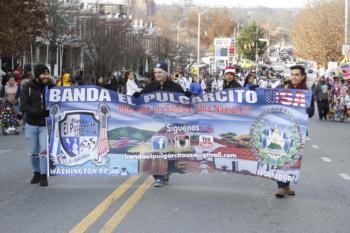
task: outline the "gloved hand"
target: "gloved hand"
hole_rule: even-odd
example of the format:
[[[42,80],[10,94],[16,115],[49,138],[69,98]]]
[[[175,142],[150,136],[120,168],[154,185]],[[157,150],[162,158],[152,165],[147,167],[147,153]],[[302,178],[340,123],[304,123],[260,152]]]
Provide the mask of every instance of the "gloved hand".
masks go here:
[[[308,113],[309,118],[311,118],[314,114],[314,109],[310,107],[307,107],[306,110],[307,115]]]
[[[133,95],[133,97],[137,98],[140,97],[140,92],[135,92]]]
[[[190,97],[192,96],[192,93],[190,91],[186,91],[184,92],[185,96]]]
[[[260,86],[256,85],[251,85],[249,88],[249,90],[253,90],[253,91]]]
[[[50,111],[48,110],[42,110],[42,115],[45,117],[49,117],[50,113]]]

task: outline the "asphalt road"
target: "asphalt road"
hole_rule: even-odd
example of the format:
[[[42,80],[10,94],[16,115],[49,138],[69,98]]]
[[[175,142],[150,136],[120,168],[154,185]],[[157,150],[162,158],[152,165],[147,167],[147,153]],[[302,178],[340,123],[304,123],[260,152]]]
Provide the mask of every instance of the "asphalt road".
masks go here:
[[[24,135],[0,137],[0,232],[9,233],[24,232],[22,233],[103,232],[134,233],[221,233],[225,232],[262,233],[266,232],[301,233],[350,233],[350,171],[349,167],[350,161],[349,153],[350,121],[343,123],[319,121],[315,116],[310,123],[310,134],[305,149],[301,178],[299,184],[293,186],[298,195],[284,199],[276,199],[273,194],[276,190],[276,184],[272,181],[260,178],[241,175],[172,175],[170,185],[160,189],[152,187],[149,178],[145,176],[132,178],[124,177],[50,177],[48,188],[29,184],[31,173],[29,160],[25,152]]]

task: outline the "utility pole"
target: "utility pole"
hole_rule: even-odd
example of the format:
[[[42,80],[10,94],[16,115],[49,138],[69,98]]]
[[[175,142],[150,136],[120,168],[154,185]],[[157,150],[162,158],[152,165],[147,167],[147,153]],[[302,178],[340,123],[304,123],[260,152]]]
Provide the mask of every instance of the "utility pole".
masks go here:
[[[197,64],[199,64],[200,60],[200,37],[201,25],[200,20],[201,22],[201,15],[207,12],[210,8],[207,9],[202,12],[198,12],[198,30],[197,35],[198,33],[197,42]]]
[[[198,15],[198,26],[197,31],[198,29],[197,35],[198,33],[197,42],[197,64],[199,64],[200,60],[200,26],[201,26],[200,22],[201,16],[200,18],[201,14],[199,12]]]
[[[258,29],[258,25],[256,25],[256,43],[255,41],[256,47],[255,45],[256,49],[255,62],[256,63],[258,63],[258,48],[259,36],[258,32],[259,33]]]
[[[347,45],[348,45],[348,0],[345,0],[345,25],[344,40],[344,44]]]
[[[184,19],[180,20],[179,20],[177,24],[177,36],[176,51],[176,66],[174,67],[177,67],[179,59],[179,49],[180,33],[180,25],[182,22],[187,20],[187,18]]]

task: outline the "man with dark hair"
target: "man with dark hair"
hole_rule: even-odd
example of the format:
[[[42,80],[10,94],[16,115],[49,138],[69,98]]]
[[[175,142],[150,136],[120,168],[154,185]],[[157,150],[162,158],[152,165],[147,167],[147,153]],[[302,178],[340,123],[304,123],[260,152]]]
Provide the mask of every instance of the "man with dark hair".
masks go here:
[[[155,80],[147,85],[145,87],[142,91],[141,90],[141,94],[159,91],[175,92],[179,93],[183,93],[187,96],[191,96],[191,92],[187,91],[184,91],[182,87],[181,86],[170,79],[167,71],[168,67],[166,63],[165,62],[161,62],[156,65],[156,68],[154,68],[154,74]],[[153,176],[155,180],[154,186],[157,187],[163,187],[165,183],[167,183],[169,179],[169,175],[158,174],[154,174]],[[132,95],[135,97],[139,97],[140,93],[136,92]],[[168,161],[168,168],[170,165],[171,161]]]
[[[182,87],[178,84],[168,78],[167,67],[168,67],[166,63],[162,62],[157,64],[156,68],[154,68],[154,72],[155,80],[147,85],[142,91],[141,93],[147,93],[157,91],[167,91],[172,92],[185,93]]]
[[[49,116],[49,111],[46,110],[45,99],[45,93],[46,87],[51,87],[48,67],[43,64],[38,64],[34,70],[34,79],[24,86],[23,90],[20,97],[20,110],[26,114],[25,125],[25,135],[27,143],[28,153],[31,159],[32,168],[34,175],[30,182],[32,184],[40,183],[40,186],[48,186],[47,175],[47,161],[48,157],[47,148],[47,141],[46,122],[45,118]]]
[[[284,88],[293,89],[298,89],[307,90],[306,82],[307,80],[307,76],[304,67],[300,66],[301,65],[291,66],[291,80],[287,82],[284,86]],[[290,182],[287,182],[277,181],[278,191],[274,195],[278,198],[283,198],[286,196],[293,196],[295,195],[295,191],[290,188]],[[315,102],[311,101],[311,105],[306,109],[306,113],[307,113],[309,118],[311,118],[314,114],[314,103]],[[279,87],[283,89],[283,86]]]

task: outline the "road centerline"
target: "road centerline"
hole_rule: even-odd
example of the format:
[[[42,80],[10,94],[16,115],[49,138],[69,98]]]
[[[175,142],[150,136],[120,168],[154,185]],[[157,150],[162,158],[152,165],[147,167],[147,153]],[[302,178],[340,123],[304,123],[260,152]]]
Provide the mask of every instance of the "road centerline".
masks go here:
[[[350,176],[348,174],[344,173],[339,173],[339,174],[344,180],[348,180],[349,181],[350,180]]]
[[[0,152],[0,154],[3,154],[14,151],[11,149],[1,149]]]
[[[114,231],[115,229],[119,224],[133,208],[143,196],[146,192],[152,185],[155,179],[151,176],[149,176],[144,182],[130,197],[114,214],[106,223],[102,228],[100,232],[101,233],[110,233]]]
[[[133,176],[129,178],[117,188],[110,194],[94,209],[84,218],[69,232],[71,233],[81,233],[86,231],[93,223],[97,221],[108,208],[126,192],[140,177],[141,176]]]
[[[326,157],[322,157],[322,160],[325,162],[332,162],[332,160],[330,158]]]

